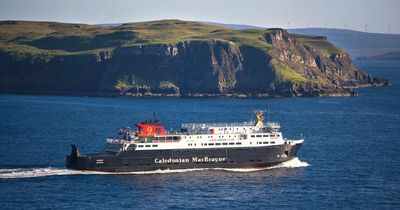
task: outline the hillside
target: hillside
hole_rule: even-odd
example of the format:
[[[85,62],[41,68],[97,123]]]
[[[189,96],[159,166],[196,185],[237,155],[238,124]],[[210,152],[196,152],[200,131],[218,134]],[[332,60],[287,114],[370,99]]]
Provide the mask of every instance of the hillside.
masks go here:
[[[339,47],[343,49],[348,53],[354,58],[359,57],[367,57],[376,56],[391,52],[400,51],[400,34],[394,34],[372,33],[343,29],[329,28],[299,28],[297,29],[289,29],[288,31],[295,34],[315,36],[323,36],[327,37],[330,42]],[[249,25],[229,24],[220,23],[212,22],[203,22],[212,25],[219,26],[223,26],[238,30],[247,29],[267,29],[262,27]]]
[[[400,34],[392,34],[370,33],[342,29],[310,28],[306,28],[304,29],[290,29],[289,32],[298,34],[324,36],[328,37],[329,41],[342,48],[348,52],[353,58],[364,56],[374,56],[384,54],[389,52],[400,51]]]
[[[391,52],[380,55],[373,56],[369,57],[358,57],[357,60],[377,60],[394,61],[400,61],[400,51],[398,52]]]
[[[124,24],[114,27],[48,22],[6,21],[0,22],[0,92],[9,92],[110,95],[127,95],[140,96],[144,95],[199,96],[209,95],[240,96],[330,96],[355,95],[351,88],[387,84],[386,80],[373,78],[355,67],[347,53],[328,42],[325,37],[293,35],[282,29],[256,29],[236,30],[221,26],[214,26],[196,22],[176,20],[161,20],[148,22]]]

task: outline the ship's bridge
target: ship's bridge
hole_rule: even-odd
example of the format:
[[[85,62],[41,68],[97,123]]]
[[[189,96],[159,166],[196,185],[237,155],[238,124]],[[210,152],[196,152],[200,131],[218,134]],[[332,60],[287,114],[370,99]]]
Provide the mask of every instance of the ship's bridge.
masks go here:
[[[265,130],[266,128],[267,132],[279,132],[280,126],[280,124],[276,122],[268,122],[264,128]]]

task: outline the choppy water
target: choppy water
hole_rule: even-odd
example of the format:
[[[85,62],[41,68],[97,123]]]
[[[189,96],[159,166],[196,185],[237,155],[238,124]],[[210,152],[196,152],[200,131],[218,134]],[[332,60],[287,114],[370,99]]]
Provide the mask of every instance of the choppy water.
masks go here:
[[[373,75],[385,77],[392,82],[392,86],[359,90],[360,96],[353,98],[295,98],[273,99],[130,99],[50,96],[0,95],[0,203],[2,209],[69,209],[73,208],[88,209],[131,208],[143,209],[174,208],[277,209],[344,208],[395,209],[400,207],[400,159],[399,155],[400,119],[400,62],[366,62],[357,64]],[[258,170],[228,169],[208,170],[204,169],[190,170],[172,170],[148,172],[114,174],[95,172],[80,172],[64,169],[65,154],[69,153],[70,143],[75,142],[83,153],[97,152],[103,148],[105,137],[113,135],[117,128],[151,117],[154,110],[167,128],[178,128],[182,122],[227,122],[251,120],[252,108],[269,109],[271,119],[281,123],[285,137],[297,137],[302,134],[305,141],[298,158],[275,167]]]

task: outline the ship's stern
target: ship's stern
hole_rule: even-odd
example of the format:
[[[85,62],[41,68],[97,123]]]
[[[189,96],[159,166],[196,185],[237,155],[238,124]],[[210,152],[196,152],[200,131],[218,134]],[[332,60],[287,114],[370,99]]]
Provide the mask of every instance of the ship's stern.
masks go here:
[[[71,144],[71,153],[68,155],[66,155],[66,166],[68,169],[85,170],[93,170],[95,166],[95,162],[88,156],[81,156],[75,144]]]

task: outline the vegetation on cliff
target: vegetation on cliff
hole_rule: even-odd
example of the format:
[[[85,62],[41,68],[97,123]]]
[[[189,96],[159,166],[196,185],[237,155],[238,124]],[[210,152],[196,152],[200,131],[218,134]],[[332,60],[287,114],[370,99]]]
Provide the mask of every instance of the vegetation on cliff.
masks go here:
[[[119,94],[136,96],[151,95],[168,95],[172,96],[201,95],[281,96],[308,96],[353,95],[352,87],[388,84],[386,80],[373,78],[353,65],[349,56],[342,50],[329,43],[325,37],[306,36],[289,34],[286,30],[278,29],[256,30],[257,29],[235,30],[219,26],[213,26],[196,22],[176,20],[162,20],[138,23],[129,23],[114,27],[47,22],[11,21],[0,21],[0,92],[30,92],[114,95]]]

